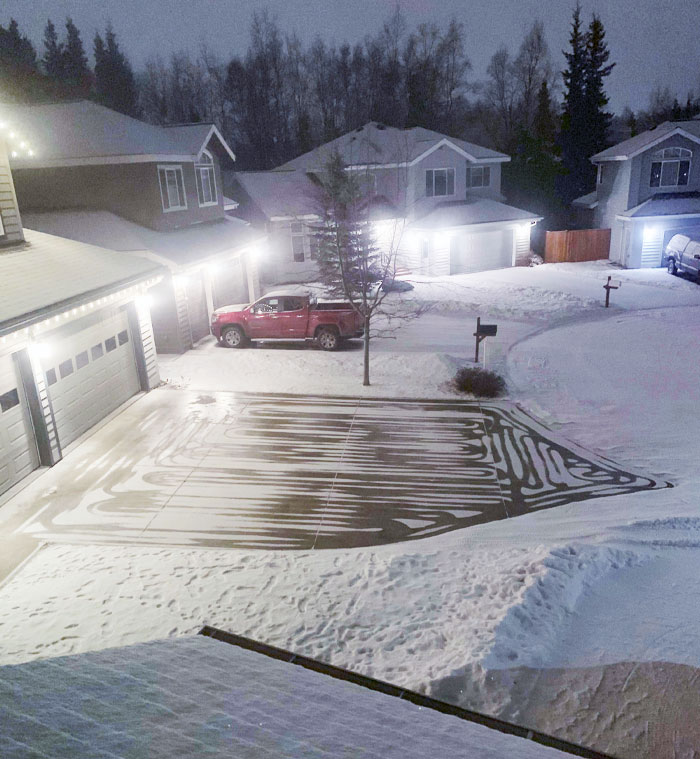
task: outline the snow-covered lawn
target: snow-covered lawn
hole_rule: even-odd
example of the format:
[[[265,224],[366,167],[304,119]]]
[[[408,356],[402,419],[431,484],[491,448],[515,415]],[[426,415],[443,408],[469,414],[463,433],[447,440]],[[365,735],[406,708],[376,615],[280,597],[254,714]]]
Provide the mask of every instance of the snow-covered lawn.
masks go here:
[[[0,588],[1,663],[5,663],[189,633],[208,623],[520,721],[622,756],[665,757],[686,749],[695,727],[666,719],[660,705],[673,696],[673,682],[684,692],[675,713],[700,709],[700,696],[688,684],[687,667],[700,668],[700,572],[700,449],[696,416],[700,403],[700,287],[660,271],[622,271],[597,263],[551,265],[440,279],[421,279],[406,297],[435,303],[434,311],[377,348],[372,361],[373,387],[361,389],[361,351],[350,349],[334,354],[303,348],[264,347],[232,352],[207,342],[185,356],[164,358],[161,371],[168,384],[203,391],[245,390],[433,398],[449,396],[448,379],[473,354],[473,320],[477,315],[499,322],[499,333],[486,360],[506,374],[510,398],[570,439],[630,469],[673,482],[674,488],[578,503],[412,543],[368,549],[307,552],[257,552],[109,546],[45,545]],[[608,274],[623,281],[608,312],[601,306]],[[554,693],[567,693],[553,708],[545,702]]]

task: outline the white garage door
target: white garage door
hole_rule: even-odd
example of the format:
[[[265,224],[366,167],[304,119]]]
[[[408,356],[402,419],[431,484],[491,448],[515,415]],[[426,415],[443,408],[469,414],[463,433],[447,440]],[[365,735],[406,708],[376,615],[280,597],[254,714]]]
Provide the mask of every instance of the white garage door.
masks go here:
[[[459,235],[452,237],[450,255],[450,274],[478,272],[509,267],[513,264],[513,230],[495,230]]]
[[[38,466],[38,456],[28,411],[22,388],[12,356],[1,356],[0,361],[0,493],[7,490]]]
[[[125,311],[118,311],[107,316],[95,315],[71,324],[72,333],[53,341],[47,336],[48,357],[42,360],[49,395],[53,410],[60,443],[63,448],[140,390],[132,338]]]

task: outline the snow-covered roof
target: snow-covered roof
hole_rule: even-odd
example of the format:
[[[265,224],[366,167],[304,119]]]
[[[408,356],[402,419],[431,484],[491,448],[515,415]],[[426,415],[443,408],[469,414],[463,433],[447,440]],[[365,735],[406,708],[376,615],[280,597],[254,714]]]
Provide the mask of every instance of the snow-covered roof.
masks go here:
[[[597,195],[597,191],[594,191],[584,195],[577,198],[572,201],[572,205],[588,209],[594,209],[598,204]]]
[[[619,214],[619,217],[628,218],[644,218],[664,216],[700,216],[700,192],[683,192],[681,193],[659,193],[640,204]]]
[[[473,197],[463,201],[440,203],[425,215],[413,222],[412,226],[418,228],[447,228],[487,223],[529,221],[538,221],[543,218],[535,214],[491,199]]]
[[[3,716],[2,743],[6,753],[72,758],[171,756],[180,759],[207,757],[255,757],[259,759],[296,759],[306,757],[334,759],[345,756],[391,759],[424,759],[431,756],[446,759],[556,759],[570,754],[350,682],[204,636],[193,636],[44,660],[0,668],[0,706]]]
[[[403,129],[388,127],[376,122],[369,122],[363,126],[290,161],[278,168],[289,169],[318,170],[322,168],[331,154],[337,151],[347,166],[375,166],[410,163],[417,162],[428,153],[444,145],[456,150],[473,162],[505,162],[511,159],[505,154],[421,127]]]
[[[18,129],[34,151],[34,156],[11,159],[12,168],[27,168],[163,160],[196,160],[214,135],[234,161],[233,154],[216,128],[210,124],[202,124],[166,127],[149,124],[86,100],[76,102],[34,105],[1,105],[2,119]]]
[[[696,120],[691,121],[665,122],[652,129],[636,135],[592,156],[591,161],[595,162],[625,160],[633,157],[647,149],[675,134],[679,134],[700,143],[700,121]]]
[[[156,262],[137,256],[129,255],[25,229],[26,242],[0,249],[0,330],[7,331],[21,324],[28,323],[55,309],[69,307],[75,302],[100,292],[118,289],[157,275],[162,269]]]
[[[198,265],[207,260],[239,251],[261,238],[261,233],[255,230],[243,220],[230,217],[177,229],[172,231],[156,231],[139,225],[106,211],[60,211],[23,214],[23,223],[27,228],[114,250],[154,254],[160,262],[175,268]]]
[[[238,214],[251,222],[282,218],[292,218],[307,215],[318,205],[317,195],[318,187],[305,172],[290,170],[273,170],[275,171],[237,172],[234,179],[238,186],[235,200],[239,202]]]

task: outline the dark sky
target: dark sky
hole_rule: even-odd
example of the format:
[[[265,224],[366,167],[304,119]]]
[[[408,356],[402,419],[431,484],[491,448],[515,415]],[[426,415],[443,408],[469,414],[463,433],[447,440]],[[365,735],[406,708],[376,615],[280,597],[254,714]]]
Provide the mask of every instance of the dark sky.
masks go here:
[[[5,25],[14,16],[24,31],[39,46],[47,16],[58,26],[70,14],[79,28],[89,49],[93,35],[110,18],[121,42],[136,68],[155,52],[166,56],[175,49],[196,50],[202,40],[224,58],[245,51],[252,11],[267,7],[278,21],[283,30],[294,31],[306,42],[319,35],[328,41],[359,41],[368,33],[375,33],[394,7],[394,0],[171,0],[3,0],[1,24]],[[616,67],[607,83],[612,107],[619,112],[626,104],[636,109],[647,106],[649,93],[655,85],[669,86],[683,103],[689,90],[700,93],[700,45],[697,38],[700,25],[700,0],[584,0],[582,7],[586,24],[594,11],[601,15]],[[483,77],[491,55],[503,43],[516,51],[526,30],[537,16],[544,21],[555,64],[561,68],[574,0],[399,0],[410,26],[426,21],[444,25],[453,15],[466,26],[468,52],[473,64],[472,80]]]

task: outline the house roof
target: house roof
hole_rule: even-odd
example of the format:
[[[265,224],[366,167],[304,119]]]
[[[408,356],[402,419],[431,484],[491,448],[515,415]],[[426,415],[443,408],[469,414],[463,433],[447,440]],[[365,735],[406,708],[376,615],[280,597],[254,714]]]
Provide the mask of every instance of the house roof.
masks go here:
[[[679,134],[700,143],[700,121],[695,119],[690,121],[672,122],[665,122],[652,129],[636,135],[592,156],[590,160],[595,163],[605,161],[613,161],[626,160],[635,156],[647,149],[675,134]]]
[[[167,160],[195,160],[214,136],[233,161],[233,154],[216,128],[210,124],[203,124],[163,127],[149,124],[122,114],[87,100],[64,103],[29,105],[2,105],[3,118],[18,129],[34,151],[34,157],[11,157],[12,168],[26,168]]]
[[[62,310],[79,302],[92,299],[99,293],[121,289],[162,273],[162,267],[154,261],[101,248],[31,230],[25,229],[26,242],[6,247],[0,249],[0,331],[7,332],[39,320],[58,308]]]
[[[426,214],[413,222],[412,226],[419,228],[447,228],[488,223],[528,221],[540,221],[542,217],[530,212],[486,198],[471,197],[464,201],[440,203]]]
[[[594,209],[598,204],[597,196],[597,192],[595,189],[594,191],[584,195],[577,198],[572,201],[572,205],[588,209]]]
[[[338,151],[346,165],[358,167],[371,166],[387,166],[417,162],[431,152],[444,145],[456,150],[473,162],[505,162],[511,159],[505,154],[433,131],[420,127],[405,129],[385,126],[376,122],[370,122],[363,126],[290,161],[278,168],[286,169],[321,170],[331,154]]]
[[[282,218],[292,218],[307,215],[319,204],[316,197],[318,187],[305,172],[290,170],[274,170],[272,171],[246,172],[237,172],[234,179],[236,199],[239,203],[238,215],[252,223]]]
[[[511,759],[554,759],[571,754],[424,706],[250,650],[202,635],[159,641],[67,657],[39,660],[0,668],[0,707],[5,751],[13,755],[25,752],[42,756],[122,759],[155,755],[192,759],[202,757],[255,757],[259,759],[295,759],[307,757],[334,759],[342,756],[417,759],[435,755],[447,759]]]
[[[67,210],[50,212],[23,214],[23,224],[28,228],[89,244],[120,251],[133,252],[139,255],[148,255],[159,262],[176,269],[197,266],[210,259],[235,253],[261,239],[261,234],[242,220],[227,216],[223,219],[189,226],[171,231],[155,231],[139,225],[106,211]]]
[[[640,218],[682,216],[700,216],[700,192],[682,192],[680,193],[658,193],[642,203],[619,214],[619,218]]]

